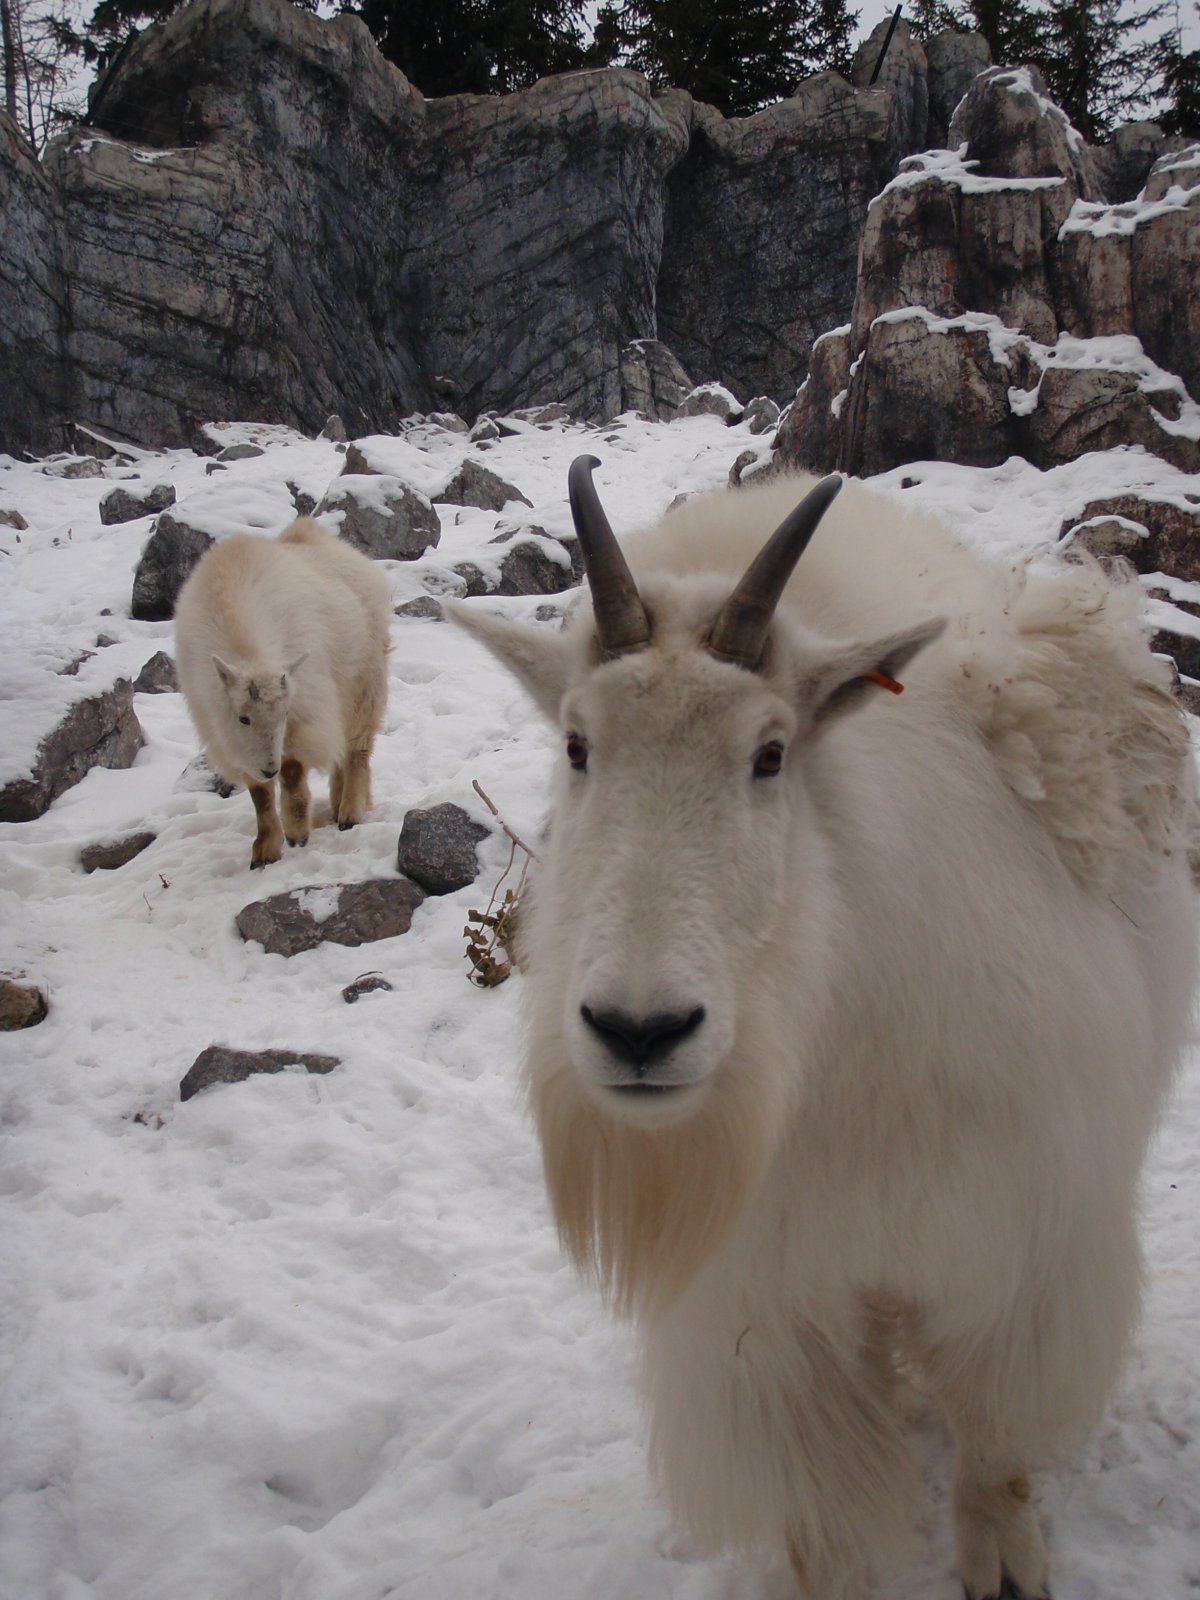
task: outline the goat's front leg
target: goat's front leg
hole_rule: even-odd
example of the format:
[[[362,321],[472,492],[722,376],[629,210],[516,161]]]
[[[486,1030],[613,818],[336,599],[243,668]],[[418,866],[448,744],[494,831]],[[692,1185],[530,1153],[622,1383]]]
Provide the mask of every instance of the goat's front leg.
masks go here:
[[[953,1499],[956,1549],[966,1600],[1049,1600],[1047,1554],[1033,1505],[1029,1478],[1019,1465],[965,1435],[958,1426],[959,1448],[955,1471]]]
[[[252,847],[251,868],[256,869],[281,859],[283,834],[276,806],[274,783],[266,784],[251,784],[248,789],[255,808],[257,823],[257,833]]]
[[[280,771],[284,834],[290,846],[306,846],[310,830],[310,792],[304,766],[294,758],[285,758]]]

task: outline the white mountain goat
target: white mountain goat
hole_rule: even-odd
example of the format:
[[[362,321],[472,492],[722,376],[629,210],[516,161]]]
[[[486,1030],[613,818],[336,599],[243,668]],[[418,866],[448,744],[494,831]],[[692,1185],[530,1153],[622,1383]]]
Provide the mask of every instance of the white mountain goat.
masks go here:
[[[1134,1198],[1140,1165],[1189,1021],[1195,910],[1182,842],[1192,803],[1186,728],[1140,628],[1138,585],[1064,559],[1007,570],[964,547],[932,518],[850,483],[822,522],[840,482],[783,480],[686,504],[621,556],[582,457],[569,480],[593,601],[559,634],[456,608],[454,615],[515,673],[564,736],[548,849],[528,919],[529,1085],[555,1217],[569,1254],[639,1326],[653,1461],[673,1508],[702,1546],[784,1551],[807,1600],[848,1600],[904,1551],[919,1479],[906,1450],[897,1390],[902,1377],[942,1405],[957,1441],[953,1505],[959,1568],[970,1598],[1047,1595],[1047,1558],[1031,1499],[1029,1471],[1063,1453],[1098,1417],[1114,1382],[1140,1296]]]
[[[309,519],[299,519],[273,540],[238,534],[210,547],[185,583],[175,609],[177,678],[211,764],[225,780],[247,784],[259,824],[251,855],[252,868],[280,860],[284,836],[290,845],[305,846],[310,830],[309,767],[329,770],[331,811],[343,830],[362,820],[370,806],[370,756],[386,705],[391,596],[386,575],[368,558]],[[274,797],[277,776],[282,790],[282,828]]]

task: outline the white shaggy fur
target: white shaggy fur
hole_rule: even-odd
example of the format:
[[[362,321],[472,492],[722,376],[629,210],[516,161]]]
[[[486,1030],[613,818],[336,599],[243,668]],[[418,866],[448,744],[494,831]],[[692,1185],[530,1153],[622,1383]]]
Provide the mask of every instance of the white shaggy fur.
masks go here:
[[[271,541],[239,534],[210,548],[182,588],[175,610],[176,666],[180,685],[212,766],[224,779],[248,785],[259,823],[250,865],[257,867],[280,858],[284,836],[293,846],[306,844],[311,823],[307,768],[329,770],[331,808],[340,828],[361,821],[370,805],[369,763],[372,745],[385,711],[391,603],[387,576],[365,556],[309,519],[300,519]],[[282,828],[274,797],[277,775],[282,789]]]
[[[785,593],[758,673],[715,659],[701,645],[712,617],[758,548],[809,486],[792,478],[687,505],[626,548],[652,627],[649,647],[600,662],[586,606],[561,636],[458,610],[455,615],[513,669],[572,743],[558,776],[548,851],[528,921],[530,1032],[527,1073],[552,1202],[567,1251],[639,1325],[654,1465],[676,1512],[703,1545],[784,1550],[807,1600],[848,1600],[905,1547],[917,1495],[895,1391],[901,1375],[942,1404],[958,1443],[953,1510],[960,1569],[970,1598],[1046,1594],[1047,1565],[1027,1473],[1072,1447],[1103,1410],[1139,1303],[1136,1180],[1188,1022],[1194,963],[1194,902],[1183,848],[1192,806],[1187,731],[1141,630],[1137,584],[1061,558],[1005,570],[971,552],[935,521],[850,483],[827,514]],[[641,1018],[702,1016],[637,1087],[580,1008]],[[779,776],[755,772],[757,754],[774,741],[785,747]],[[906,684],[898,698],[863,677],[880,666]]]

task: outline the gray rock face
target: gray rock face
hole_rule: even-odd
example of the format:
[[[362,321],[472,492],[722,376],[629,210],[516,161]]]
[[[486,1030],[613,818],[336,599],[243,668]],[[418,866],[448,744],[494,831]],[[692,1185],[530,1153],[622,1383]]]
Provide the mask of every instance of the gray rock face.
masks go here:
[[[10,781],[0,792],[0,820],[14,822],[33,820],[43,814],[57,797],[76,784],[96,765],[116,770],[130,767],[145,740],[133,708],[133,687],[127,680],[119,680],[110,690],[77,702],[39,746],[30,778]]]
[[[254,1075],[278,1073],[289,1068],[302,1067],[309,1073],[327,1074],[340,1065],[340,1058],[324,1054],[276,1049],[252,1052],[212,1044],[201,1052],[180,1083],[180,1100],[186,1101],[205,1089],[216,1085],[242,1082]]]
[[[426,897],[425,889],[404,877],[396,877],[347,885],[293,890],[245,906],[235,920],[244,940],[260,942],[268,953],[291,956],[326,942],[352,946],[394,937],[409,930],[413,913]]]
[[[783,400],[804,374],[811,339],[849,312],[857,230],[867,203],[903,152],[923,140],[924,55],[901,29],[879,87],[853,87],[827,74],[755,118],[729,122],[675,90],[655,98],[639,75],[613,69],[547,79],[516,95],[425,100],[375,49],[364,27],[349,13],[328,22],[282,0],[195,0],[163,23],[144,30],[107,77],[91,125],[56,140],[39,168],[6,123],[0,136],[0,355],[16,379],[0,399],[0,448],[52,447],[76,418],[124,438],[169,445],[196,443],[196,419],[233,416],[285,422],[313,435],[335,411],[348,432],[394,431],[402,416],[456,409],[464,418],[561,401],[577,416],[607,419],[626,407],[621,357],[633,341],[665,339],[692,374]]]
[[[450,802],[428,809],[412,809],[405,816],[398,843],[397,864],[401,872],[432,894],[448,894],[472,884],[478,874],[477,845],[491,833],[489,828],[473,821],[462,808]]]
[[[891,124],[892,94],[887,88],[855,89],[835,73],[824,73],[800,85],[794,96],[747,119],[726,120],[709,107],[667,95],[660,103],[688,116],[690,145],[667,182],[668,202],[658,294],[658,333],[686,369],[700,380],[718,379],[736,392],[787,399],[806,374],[811,344],[830,327],[845,320],[854,295],[858,234],[870,200],[893,173],[897,156],[913,146],[898,144]]]
[[[170,485],[160,485],[151,488],[144,495],[136,495],[120,487],[114,489],[100,501],[100,522],[107,526],[120,524],[159,513],[175,503],[176,495],[174,487]]]
[[[440,524],[436,513],[427,498],[395,476],[372,472],[340,476],[321,499],[315,514],[340,513],[339,536],[373,559],[414,560],[440,542]]]
[[[131,615],[137,620],[162,621],[171,619],[179,593],[194,567],[214,541],[208,534],[191,526],[168,511],[159,515],[136,569],[131,600]]]
[[[928,69],[928,117],[927,140],[930,146],[939,147],[948,144],[950,122],[958,105],[970,89],[976,77],[992,65],[990,45],[982,35],[947,30],[934,35],[925,46]]]
[[[61,356],[65,338],[67,285],[63,268],[64,225],[61,193],[21,138],[11,120],[0,109],[0,372],[0,448],[15,452],[25,447],[41,455],[62,443],[69,405],[67,371]]]

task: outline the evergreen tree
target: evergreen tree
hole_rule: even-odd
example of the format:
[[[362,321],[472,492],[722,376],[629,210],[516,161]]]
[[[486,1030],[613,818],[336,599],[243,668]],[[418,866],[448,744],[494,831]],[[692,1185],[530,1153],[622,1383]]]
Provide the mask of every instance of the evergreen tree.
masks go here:
[[[1045,52],[1038,60],[1052,97],[1083,136],[1092,142],[1105,137],[1118,123],[1144,111],[1155,92],[1159,67],[1157,46],[1145,37],[1145,31],[1163,18],[1168,0],[1155,0],[1126,13],[1123,0],[1049,0]]]
[[[1157,64],[1160,78],[1159,93],[1162,99],[1154,117],[1168,134],[1189,137],[1200,137],[1200,50],[1184,51],[1181,21],[1177,11],[1174,26],[1159,42],[1157,48]]]
[[[583,0],[361,0],[347,7],[363,19],[382,51],[428,97],[459,93],[506,93],[526,86],[542,76],[583,66],[585,59],[581,21]]]
[[[731,116],[748,115],[770,102],[788,96],[800,80],[827,67],[847,71],[857,13],[848,11],[845,0],[609,0],[597,20],[595,50],[600,58],[641,71],[655,88],[678,87]]]
[[[83,101],[82,85],[78,82],[70,44],[62,36],[69,31],[66,6],[59,0],[0,0],[0,68],[3,78],[3,107],[35,152],[40,153],[50,136],[81,113]]]

